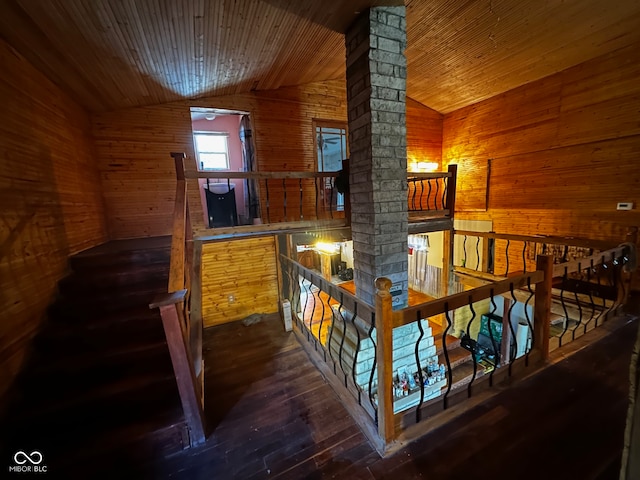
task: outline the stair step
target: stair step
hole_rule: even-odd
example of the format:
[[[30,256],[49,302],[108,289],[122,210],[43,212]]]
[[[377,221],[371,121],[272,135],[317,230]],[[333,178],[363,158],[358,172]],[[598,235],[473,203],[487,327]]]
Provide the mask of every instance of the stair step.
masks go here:
[[[451,391],[466,387],[470,383],[473,378],[473,361],[462,363],[452,369],[452,384]],[[477,363],[477,369],[475,378],[477,379],[485,374],[485,370],[483,366]]]
[[[56,302],[49,307],[48,312],[48,316],[50,325],[47,327],[52,329],[60,326],[71,326],[79,328],[106,328],[110,325],[126,322],[152,322],[161,321],[158,309],[150,309],[147,304],[135,306],[130,308],[113,311],[106,311],[99,309],[69,309],[66,304]]]
[[[438,324],[432,321],[428,321],[429,325],[431,329],[432,334],[437,350],[437,354],[439,355],[443,352],[442,338],[445,328]],[[457,348],[460,344],[460,339],[456,337],[451,335],[447,335],[446,340],[447,349],[450,350]]]
[[[3,432],[7,432],[5,444],[15,445],[16,449],[30,448],[46,452],[47,465],[66,465],[70,472],[77,466],[66,462],[75,458],[86,466],[79,478],[99,465],[98,458],[106,459],[106,451],[119,451],[123,458],[132,453],[125,445],[141,451],[153,444],[154,452],[172,452],[183,447],[185,437],[184,421],[172,366],[158,310],[147,308],[154,296],[167,291],[170,250],[170,237],[110,242],[75,255],[68,260],[73,272],[58,284],[59,296],[48,311],[49,320],[36,338],[34,353],[16,383],[16,395]],[[113,467],[121,472],[120,464]]]
[[[154,237],[152,238],[136,239],[112,241],[107,243],[84,251],[72,256],[69,260],[71,267],[74,271],[81,271],[118,265],[149,265],[159,263],[169,264],[171,237]]]
[[[446,339],[447,350],[450,351],[459,347],[461,343],[461,339],[447,334]],[[434,338],[434,343],[436,347],[436,353],[440,356],[443,352],[442,335],[441,333],[433,336],[433,340]]]
[[[42,355],[35,360],[32,368],[25,372],[25,381],[48,385],[54,382],[66,387],[76,384],[88,383],[90,376],[111,378],[129,370],[149,368],[166,370],[171,368],[170,358],[165,340],[154,343],[146,343],[123,346],[97,355],[93,352],[72,352],[65,356]]]
[[[147,460],[154,457],[162,457],[176,453],[186,447],[184,416],[180,407],[156,409],[152,404],[146,413],[124,424],[112,424],[105,428],[98,425],[81,430],[74,428],[52,428],[46,429],[34,427],[38,435],[20,429],[8,436],[6,451],[11,455],[18,450],[32,451],[37,450],[42,452],[50,472],[56,472],[55,478],[121,478],[129,466],[139,465],[138,460]],[[75,422],[70,426],[75,427]]]
[[[33,395],[25,399],[23,406],[26,420],[33,421],[37,418],[54,416],[58,416],[62,412],[74,412],[69,414],[69,418],[78,417],[85,409],[90,417],[94,417],[93,412],[100,412],[100,416],[106,411],[119,408],[128,409],[144,402],[169,393],[176,389],[175,384],[175,379],[170,371],[162,373],[149,373],[145,375],[131,376],[113,381],[102,381],[91,388],[85,388],[77,391],[57,390],[51,390],[43,391],[37,398]]]
[[[112,350],[118,348],[127,348],[140,343],[142,339],[152,343],[162,342],[165,338],[161,320],[155,318],[151,321],[132,322],[119,322],[110,327],[108,323],[77,324],[58,324],[59,329],[41,332],[34,340],[34,345],[37,351],[53,354],[64,354],[64,352],[74,351],[78,353],[92,352],[98,354],[106,350]]]
[[[136,422],[93,435],[72,451],[62,450],[57,457],[55,452],[50,465],[57,470],[70,476],[80,472],[79,478],[87,478],[82,475],[94,469],[96,464],[101,465],[100,472],[102,478],[119,478],[129,465],[136,467],[142,462],[150,458],[165,457],[178,452],[188,447],[187,441],[186,426],[181,408],[173,410],[168,410],[148,418],[141,419]]]
[[[133,313],[126,311],[126,315],[111,315],[108,320],[89,322],[66,323],[58,322],[49,322],[33,341],[37,350],[49,353],[75,351],[79,353],[91,351],[98,353],[103,350],[138,343],[145,341],[153,343],[161,341],[165,338],[160,316],[157,310],[145,309]]]
[[[167,291],[167,284],[162,280],[158,280],[130,289],[120,289],[94,291],[89,294],[80,295],[62,296],[57,299],[50,309],[51,313],[57,317],[68,315],[76,317],[84,313],[93,312],[97,310],[103,312],[114,312],[132,308],[148,306],[156,295]]]
[[[451,368],[454,368],[458,366],[467,362],[472,362],[472,356],[470,352],[464,348],[460,346],[447,350],[449,358],[449,363]],[[446,361],[445,357],[444,352],[438,355],[439,363],[446,365]]]
[[[80,292],[86,292],[97,291],[105,289],[127,288],[148,282],[150,278],[168,285],[169,269],[167,262],[154,264],[141,266],[133,268],[127,265],[115,265],[104,267],[87,272],[73,272],[59,282],[58,287],[59,292],[64,296]]]

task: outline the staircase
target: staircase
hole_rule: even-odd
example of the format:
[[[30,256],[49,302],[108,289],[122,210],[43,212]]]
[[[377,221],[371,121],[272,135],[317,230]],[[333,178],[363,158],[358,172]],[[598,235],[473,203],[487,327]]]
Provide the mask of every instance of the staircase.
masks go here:
[[[10,459],[17,450],[41,452],[49,471],[65,472],[66,479],[77,473],[79,478],[96,477],[90,469],[99,462],[101,471],[112,466],[116,472],[152,455],[164,455],[184,448],[184,421],[171,362],[159,313],[147,307],[154,295],[167,291],[170,246],[170,237],[110,242],[70,257],[71,274],[59,283],[59,296],[49,310],[48,321],[34,341],[34,351],[30,362],[18,380],[10,414],[3,431],[8,432],[6,448]]]
[[[461,346],[461,339],[455,336],[447,335],[446,342],[452,379],[450,393],[466,387],[474,379],[473,368],[473,361],[471,352]],[[447,364],[442,343],[443,327],[434,322],[429,322],[437,350],[438,360],[440,364]],[[481,365],[477,364],[476,369],[475,380],[485,374],[485,368]]]

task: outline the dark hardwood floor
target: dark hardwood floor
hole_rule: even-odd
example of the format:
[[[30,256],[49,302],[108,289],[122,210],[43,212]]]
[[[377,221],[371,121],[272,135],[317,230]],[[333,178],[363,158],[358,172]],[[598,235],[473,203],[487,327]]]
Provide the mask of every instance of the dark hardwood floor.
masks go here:
[[[136,473],[139,478],[212,479],[314,479],[326,478],[401,480],[415,478],[442,479],[617,479],[627,404],[629,359],[636,334],[637,322],[629,323],[602,340],[496,396],[391,456],[379,458],[291,333],[285,333],[277,316],[270,316],[255,324],[246,326],[239,322],[209,329],[205,333],[207,411],[213,432],[205,445],[148,464]]]

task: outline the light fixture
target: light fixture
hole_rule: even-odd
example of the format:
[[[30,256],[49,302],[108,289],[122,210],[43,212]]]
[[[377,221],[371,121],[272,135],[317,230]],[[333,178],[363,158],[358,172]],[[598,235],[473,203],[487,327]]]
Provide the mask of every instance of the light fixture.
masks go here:
[[[211,121],[215,119],[216,117],[215,113],[212,113],[210,112],[205,114],[205,119]]]
[[[417,171],[422,172],[429,172],[437,170],[438,166],[438,163],[434,162],[418,162],[416,163]]]
[[[334,254],[339,253],[339,249],[340,247],[334,243],[324,242],[317,242],[315,246],[316,249],[322,253],[330,254],[330,255]]]

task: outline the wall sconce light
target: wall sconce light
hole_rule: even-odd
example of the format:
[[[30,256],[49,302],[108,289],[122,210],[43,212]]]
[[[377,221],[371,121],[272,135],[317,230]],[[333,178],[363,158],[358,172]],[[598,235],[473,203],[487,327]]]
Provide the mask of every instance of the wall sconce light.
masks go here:
[[[417,171],[422,172],[429,172],[434,171],[438,169],[438,163],[434,162],[418,162],[417,161],[416,166]]]
[[[215,119],[216,117],[217,116],[213,113],[206,113],[205,115],[205,119],[211,121]]]
[[[330,255],[334,254],[339,253],[340,249],[339,245],[335,244],[336,243],[322,242],[317,242],[315,246],[316,249],[322,253],[330,254]]]

